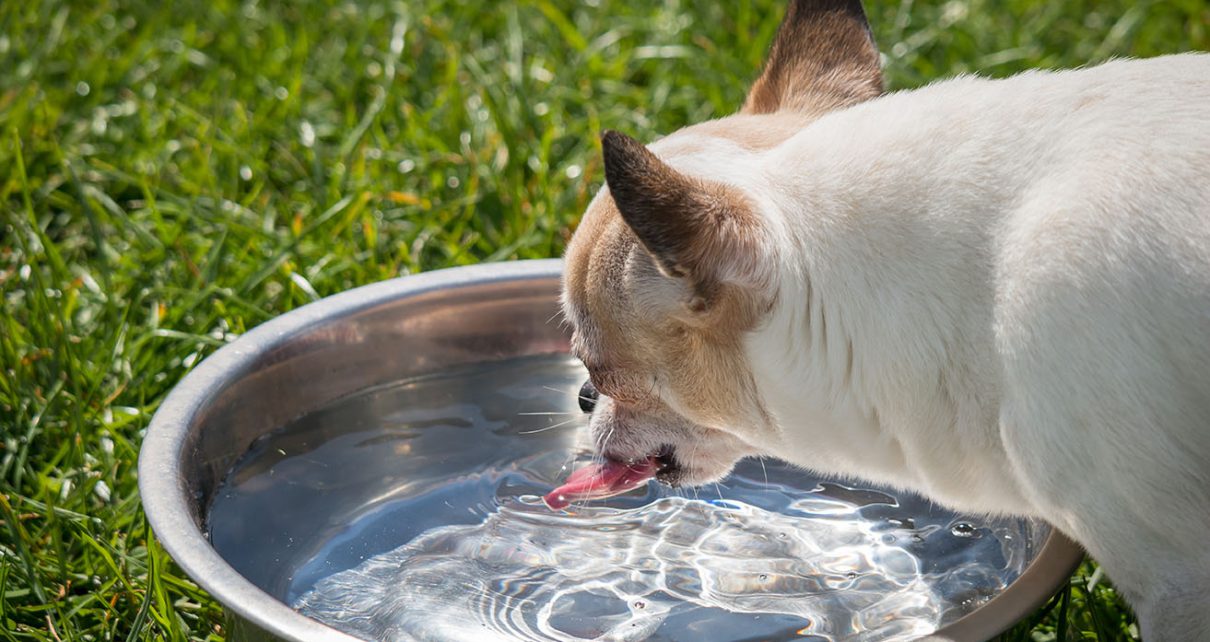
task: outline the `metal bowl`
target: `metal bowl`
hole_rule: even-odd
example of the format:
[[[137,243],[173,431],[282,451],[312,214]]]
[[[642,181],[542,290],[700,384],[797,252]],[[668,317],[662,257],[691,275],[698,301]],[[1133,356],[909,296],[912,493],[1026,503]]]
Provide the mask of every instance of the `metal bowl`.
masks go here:
[[[229,639],[242,641],[353,642],[354,638],[300,614],[246,580],[213,549],[204,530],[204,516],[224,475],[258,437],[337,399],[378,384],[458,366],[524,355],[566,353],[568,338],[560,324],[547,322],[556,311],[561,261],[543,260],[480,265],[432,272],[366,286],[318,301],[261,325],[207,358],[181,381],[162,404],[151,423],[139,457],[139,484],[146,514],[157,537],[180,567],[223,605],[226,613]],[[938,640],[984,640],[1001,632],[1036,609],[1064,583],[1084,554],[1069,540],[1052,530],[1034,561],[1007,589],[973,612],[935,633]]]

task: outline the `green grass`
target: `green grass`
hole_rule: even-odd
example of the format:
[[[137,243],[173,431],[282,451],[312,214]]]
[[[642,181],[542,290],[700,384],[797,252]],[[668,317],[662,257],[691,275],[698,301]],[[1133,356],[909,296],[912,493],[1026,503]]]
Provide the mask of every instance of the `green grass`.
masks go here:
[[[432,0],[374,3],[186,2],[7,0],[0,3],[0,492],[0,638],[18,640],[223,640],[219,607],[177,570],[153,540],[140,509],[134,468],[142,433],[164,394],[200,359],[254,325],[318,297],[405,273],[483,261],[557,256],[601,175],[597,134],[604,127],[648,137],[736,109],[782,14],[781,1],[588,3],[536,0],[494,4]],[[1206,2],[955,0],[869,7],[892,89],[910,87],[960,71],[1004,75],[1024,68],[1072,66],[1122,55],[1153,55],[1209,46]],[[1009,639],[1120,639],[1132,620],[1105,581],[1089,591],[1087,564],[1031,631],[1020,626]]]

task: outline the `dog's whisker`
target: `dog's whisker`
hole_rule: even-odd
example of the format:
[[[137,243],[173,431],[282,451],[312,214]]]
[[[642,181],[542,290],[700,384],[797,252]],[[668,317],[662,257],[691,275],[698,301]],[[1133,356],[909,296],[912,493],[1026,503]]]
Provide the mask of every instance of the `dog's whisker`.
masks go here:
[[[552,430],[571,423],[577,419],[573,418],[552,425],[536,429],[524,431],[519,431],[517,434],[525,435],[530,434],[534,434]]]
[[[613,436],[615,428],[611,426],[609,430],[603,437],[599,445],[599,452],[604,452],[608,443],[610,438]]]
[[[519,416],[557,416],[578,415],[582,413],[567,411],[550,411],[546,412],[520,412],[516,414]]]
[[[609,431],[601,435],[595,441],[596,448],[594,449],[593,458],[593,462],[604,462],[604,453],[609,440],[613,434],[614,428],[612,425]]]

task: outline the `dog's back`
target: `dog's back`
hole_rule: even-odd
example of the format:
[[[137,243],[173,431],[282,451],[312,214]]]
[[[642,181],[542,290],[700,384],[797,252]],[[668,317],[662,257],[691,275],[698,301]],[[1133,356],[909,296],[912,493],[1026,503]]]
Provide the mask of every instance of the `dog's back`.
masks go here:
[[[915,478],[935,496],[956,505],[1014,512],[1020,499],[1089,548],[1140,612],[1154,640],[1210,639],[1204,596],[1210,595],[1210,557],[1203,542],[1210,531],[1210,55],[1188,54],[1144,60],[1121,60],[1082,70],[1028,73],[1000,81],[967,77],[887,96],[827,116],[802,131],[763,165],[788,198],[782,205],[803,266],[787,268],[782,285],[805,273],[810,293],[782,294],[787,300],[807,298],[851,343],[848,365],[841,368],[805,361],[785,396],[796,409],[784,416],[816,411],[839,399],[864,399],[906,453],[904,471],[875,469],[868,445],[855,450],[850,465],[884,481]],[[798,439],[811,465],[826,466],[833,453],[812,448],[842,432],[814,433]],[[850,393],[811,398],[802,383],[826,371]],[[762,382],[775,401],[781,384]],[[997,482],[1003,469],[1015,483]]]
[[[1087,546],[1121,587],[1148,587],[1148,594],[1128,595],[1150,629],[1144,639],[1208,639],[1210,623],[1205,607],[1210,588],[1210,557],[1203,542],[1210,530],[1210,55],[1111,63],[1084,73],[1105,84],[1105,91],[1088,90],[1072,104],[1071,131],[1052,132],[1063,162],[1037,180],[1007,221],[997,257],[995,337],[1005,376],[1000,423],[1004,445],[1023,485],[1054,522]]]

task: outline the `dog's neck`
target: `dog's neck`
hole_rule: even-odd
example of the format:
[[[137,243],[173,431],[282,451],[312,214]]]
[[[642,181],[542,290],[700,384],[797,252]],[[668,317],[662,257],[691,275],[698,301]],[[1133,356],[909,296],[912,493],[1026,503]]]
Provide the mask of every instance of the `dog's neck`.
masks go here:
[[[792,460],[829,473],[859,470],[873,481],[912,486],[958,508],[1031,513],[1013,479],[998,427],[1000,373],[994,346],[995,229],[1028,182],[1029,159],[995,158],[996,138],[1011,134],[1002,122],[955,122],[942,95],[927,113],[901,114],[906,107],[893,96],[822,120],[772,153],[764,160],[771,182],[779,248],[783,253],[778,303],[768,323],[750,337],[748,348],[758,385]],[[913,120],[914,129],[894,131],[895,114]],[[970,113],[970,105],[952,109],[953,114]],[[853,131],[864,133],[861,141],[850,138]]]

